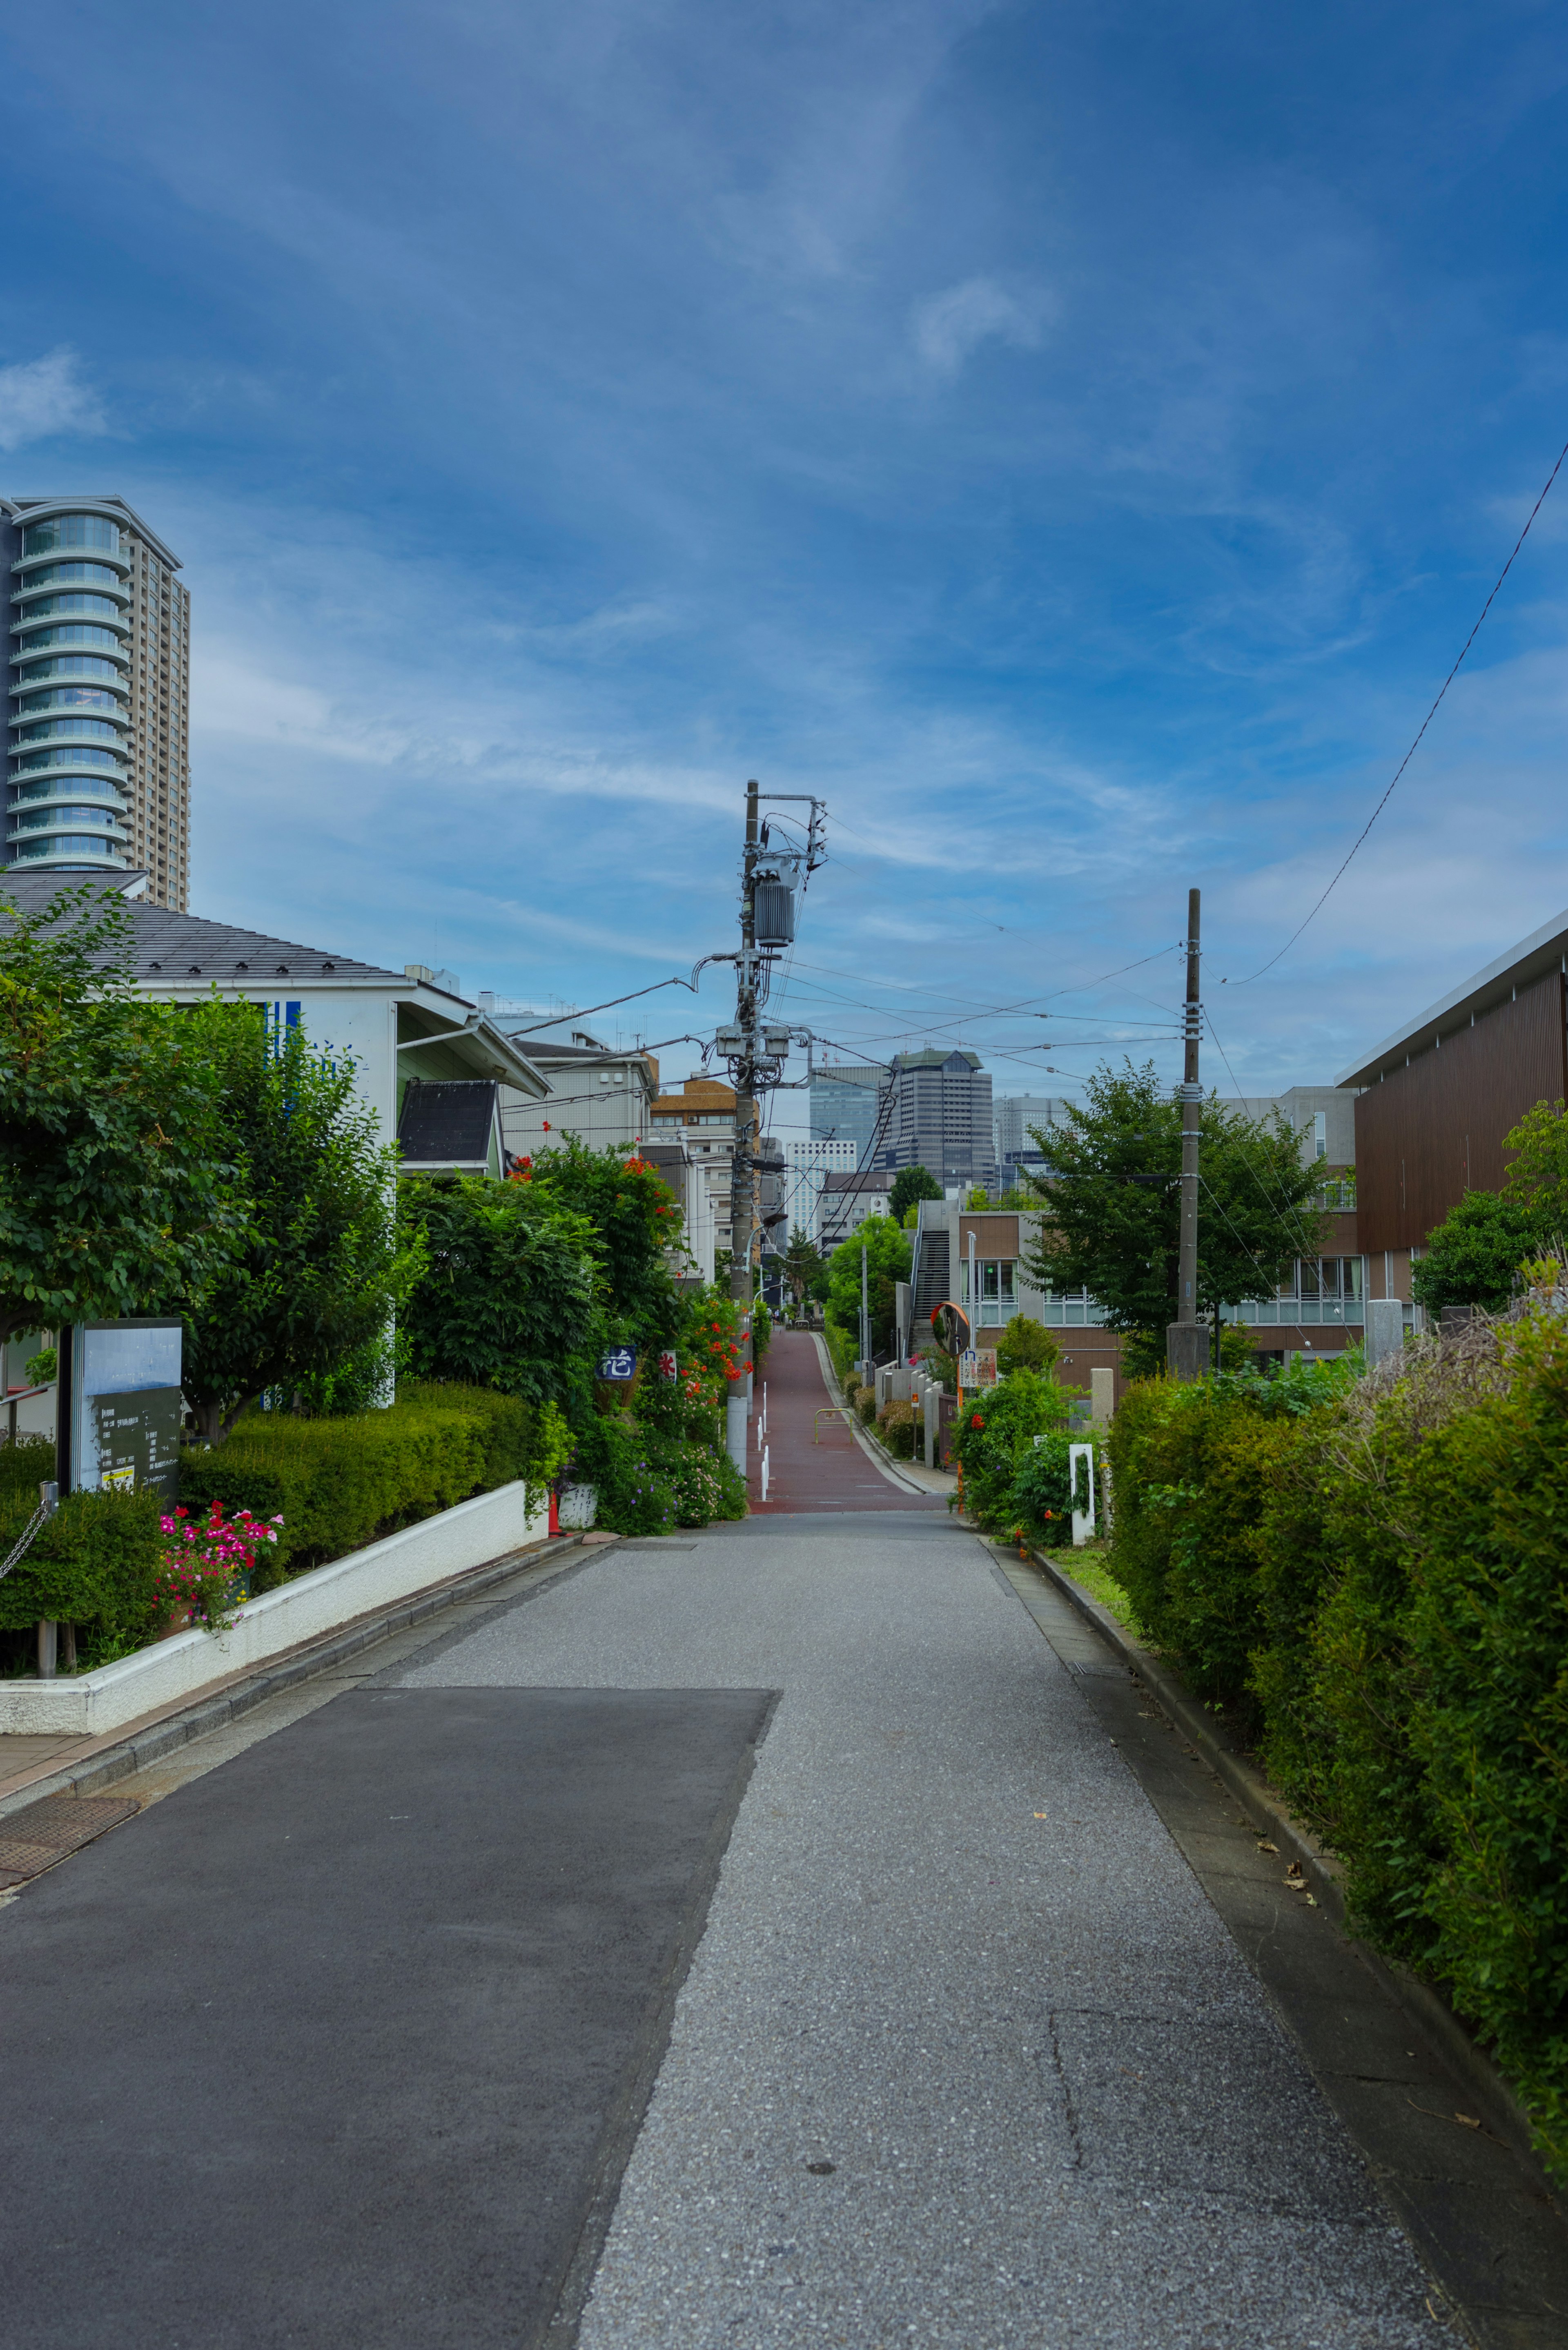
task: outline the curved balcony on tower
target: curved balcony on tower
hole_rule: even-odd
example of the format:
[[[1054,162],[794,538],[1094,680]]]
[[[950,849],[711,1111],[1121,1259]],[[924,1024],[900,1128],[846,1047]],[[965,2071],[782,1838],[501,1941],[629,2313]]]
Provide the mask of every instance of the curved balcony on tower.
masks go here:
[[[128,864],[127,786],[131,767],[130,559],[117,523],[103,515],[65,509],[28,521],[12,574],[9,675],[13,706],[8,728],[5,861],[31,868],[121,869]]]

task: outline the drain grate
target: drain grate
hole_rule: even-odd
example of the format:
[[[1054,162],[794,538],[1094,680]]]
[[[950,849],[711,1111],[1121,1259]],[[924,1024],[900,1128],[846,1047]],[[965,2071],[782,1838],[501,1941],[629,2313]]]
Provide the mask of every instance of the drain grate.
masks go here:
[[[43,1798],[0,1820],[0,1889],[24,1883],[142,1808],[138,1798],[84,1798],[58,1795]]]

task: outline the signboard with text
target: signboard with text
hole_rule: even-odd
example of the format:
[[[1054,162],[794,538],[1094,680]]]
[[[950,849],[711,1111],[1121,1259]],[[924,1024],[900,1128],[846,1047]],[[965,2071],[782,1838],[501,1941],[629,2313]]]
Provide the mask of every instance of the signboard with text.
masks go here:
[[[638,1357],[635,1347],[624,1346],[609,1349],[599,1360],[597,1375],[600,1380],[610,1382],[628,1382],[636,1376]]]
[[[980,1384],[979,1355],[973,1348],[965,1348],[959,1356],[958,1383],[961,1389],[976,1388]]]
[[[183,1403],[181,1390],[182,1328],[179,1319],[140,1319],[73,1326],[69,1335],[68,1384],[70,1423],[67,1490],[160,1491],[171,1503],[176,1497]]]

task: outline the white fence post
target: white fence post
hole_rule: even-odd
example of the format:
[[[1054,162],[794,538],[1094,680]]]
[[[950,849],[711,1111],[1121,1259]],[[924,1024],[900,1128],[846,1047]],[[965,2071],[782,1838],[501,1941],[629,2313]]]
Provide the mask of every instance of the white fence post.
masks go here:
[[[1070,1484],[1074,1501],[1072,1519],[1074,1546],[1081,1546],[1092,1538],[1096,1530],[1094,1445],[1085,1442],[1072,1444],[1069,1448]],[[1087,1509],[1080,1510],[1076,1504],[1078,1483],[1078,1465],[1081,1460],[1085,1463]]]

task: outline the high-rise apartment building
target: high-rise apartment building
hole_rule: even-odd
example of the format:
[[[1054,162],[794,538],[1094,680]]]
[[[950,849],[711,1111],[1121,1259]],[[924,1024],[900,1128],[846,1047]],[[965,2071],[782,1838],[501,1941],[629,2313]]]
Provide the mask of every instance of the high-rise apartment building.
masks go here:
[[[857,1164],[871,1144],[877,1125],[878,1089],[886,1081],[888,1071],[880,1065],[817,1065],[813,1069],[810,1087],[811,1137],[814,1140],[848,1142],[856,1146]]]
[[[28,871],[147,870],[149,900],[185,912],[189,889],[189,595],[178,580],[179,561],[120,498],[110,496],[0,498],[0,567],[11,584],[5,863]]]
[[[928,1048],[895,1056],[879,1107],[876,1164],[892,1170],[920,1165],[945,1187],[991,1187],[996,1178],[991,1077],[974,1053],[961,1049]]]
[[[858,1165],[859,1147],[851,1140],[826,1139],[795,1140],[786,1146],[787,1174],[785,1238],[798,1228],[815,1241],[820,1232],[820,1203],[827,1173],[851,1173]]]

